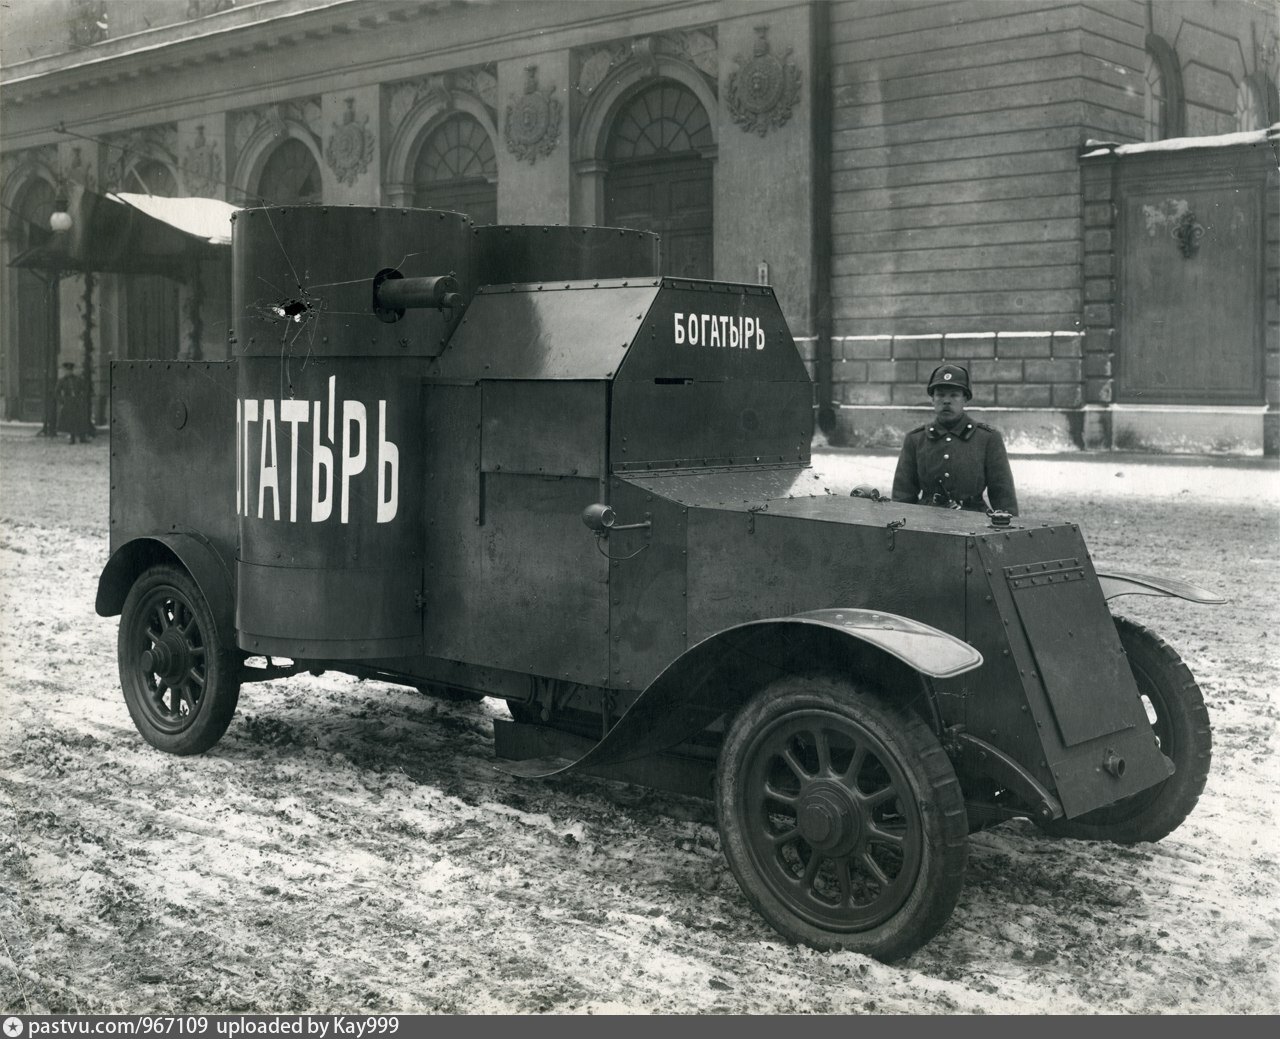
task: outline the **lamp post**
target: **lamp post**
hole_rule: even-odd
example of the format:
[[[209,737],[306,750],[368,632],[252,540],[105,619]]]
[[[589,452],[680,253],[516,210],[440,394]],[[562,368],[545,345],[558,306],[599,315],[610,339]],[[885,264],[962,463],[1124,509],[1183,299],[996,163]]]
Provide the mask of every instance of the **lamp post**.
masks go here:
[[[61,268],[55,265],[48,271],[46,285],[46,347],[47,353],[44,377],[44,419],[40,435],[52,437],[57,435],[56,393],[57,373],[57,361],[60,345],[60,320],[58,291]],[[60,192],[54,202],[54,210],[49,219],[49,225],[60,246],[51,252],[55,257],[65,250],[65,235],[72,229],[73,221],[68,209],[68,200],[64,192]]]

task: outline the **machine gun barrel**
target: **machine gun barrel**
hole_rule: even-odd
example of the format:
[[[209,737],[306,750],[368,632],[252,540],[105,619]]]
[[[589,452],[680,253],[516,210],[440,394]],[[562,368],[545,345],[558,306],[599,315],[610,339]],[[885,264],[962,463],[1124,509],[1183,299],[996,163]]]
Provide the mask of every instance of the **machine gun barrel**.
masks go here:
[[[387,272],[375,278],[373,288],[374,308],[381,318],[393,320],[402,315],[406,309],[419,308],[452,309],[462,305],[462,298],[456,278],[451,275],[405,278],[396,272]]]

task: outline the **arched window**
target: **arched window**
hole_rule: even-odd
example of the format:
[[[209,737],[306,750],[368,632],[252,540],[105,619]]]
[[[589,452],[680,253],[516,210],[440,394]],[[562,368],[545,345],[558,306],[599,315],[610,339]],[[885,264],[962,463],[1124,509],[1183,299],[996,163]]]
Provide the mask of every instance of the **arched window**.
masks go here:
[[[1164,78],[1159,60],[1148,50],[1145,62],[1145,89],[1144,93],[1145,111],[1145,141],[1159,140],[1166,137],[1167,117],[1167,99],[1165,93]]]
[[[708,116],[698,99],[685,86],[666,80],[639,93],[619,112],[611,131],[606,157],[612,162],[661,158],[709,147],[713,142]]]
[[[702,154],[714,144],[708,113],[690,89],[672,80],[661,80],[645,88],[621,105],[611,127],[605,152],[609,167],[605,183],[605,224],[653,231],[662,236],[664,272],[683,277],[712,278],[713,186],[712,162]]]
[[[175,197],[178,191],[176,179],[168,166],[162,162],[152,159],[145,159],[131,166],[126,175],[122,190],[128,193],[137,193],[168,197]]]
[[[1280,117],[1280,108],[1277,104],[1275,87],[1260,74],[1255,73],[1240,83],[1237,93],[1235,111],[1235,129],[1239,132],[1266,129]]]
[[[491,224],[497,221],[497,165],[493,143],[477,119],[467,113],[454,113],[438,125],[427,137],[419,149],[413,171],[413,204],[417,207],[449,210],[466,213],[478,224]]]
[[[1183,132],[1183,95],[1180,65],[1174,51],[1161,37],[1149,35],[1146,40],[1144,79],[1144,140],[1152,141],[1181,136]]]
[[[310,149],[300,140],[289,136],[272,152],[263,166],[259,181],[258,195],[266,205],[294,205],[320,203],[322,196],[321,176],[318,165]]]

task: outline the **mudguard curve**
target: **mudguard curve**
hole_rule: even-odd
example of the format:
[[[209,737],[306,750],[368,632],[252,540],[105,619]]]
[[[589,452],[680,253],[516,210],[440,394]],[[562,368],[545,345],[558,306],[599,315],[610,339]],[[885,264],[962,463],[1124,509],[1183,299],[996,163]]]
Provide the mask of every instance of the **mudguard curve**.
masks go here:
[[[708,681],[729,654],[751,651],[752,642],[766,630],[789,625],[825,628],[892,656],[925,675],[936,678],[951,677],[981,666],[983,655],[958,638],[933,627],[895,614],[863,609],[825,609],[776,618],[760,619],[726,629],[693,646],[664,669],[634,702],[602,740],[576,762],[542,758],[500,764],[501,771],[528,778],[543,778],[581,767],[622,763],[673,747],[701,731],[727,711],[737,707],[753,690]]]
[[[204,595],[213,614],[218,635],[224,645],[235,646],[235,608],[232,579],[227,567],[211,543],[195,532],[174,532],[150,535],[133,539],[113,552],[99,579],[94,609],[99,616],[114,616],[120,613],[129,590],[139,574],[149,566],[174,559],[187,569]]]
[[[1122,594],[1138,594],[1181,598],[1194,603],[1217,605],[1228,603],[1227,599],[1214,593],[1175,579],[1094,568],[1105,599],[1109,600]]]

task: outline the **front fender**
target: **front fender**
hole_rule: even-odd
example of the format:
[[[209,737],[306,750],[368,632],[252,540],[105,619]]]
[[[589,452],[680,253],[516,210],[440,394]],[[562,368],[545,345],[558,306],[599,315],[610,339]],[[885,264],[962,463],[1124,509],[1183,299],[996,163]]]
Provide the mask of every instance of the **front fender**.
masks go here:
[[[617,764],[669,749],[688,739],[746,701],[760,686],[736,681],[718,680],[744,661],[768,666],[766,647],[791,630],[821,630],[855,645],[856,650],[889,656],[929,677],[952,677],[981,666],[984,657],[977,650],[946,632],[896,614],[860,609],[825,609],[783,617],[754,621],[723,630],[687,650],[655,678],[599,743],[575,762],[539,759],[503,763],[498,767],[514,775],[538,779],[582,767]]]
[[[1224,604],[1229,600],[1214,593],[1177,580],[1118,571],[1107,571],[1094,567],[1105,599],[1109,600],[1122,594],[1138,594],[1173,597],[1178,597],[1188,601],[1203,604]]]
[[[162,563],[177,563],[188,571],[206,599],[214,618],[216,631],[223,645],[235,646],[233,583],[228,568],[212,544],[202,536],[193,532],[172,532],[137,538],[124,544],[112,554],[99,578],[95,607],[97,614],[105,617],[119,614],[130,589],[140,574],[151,566]]]

